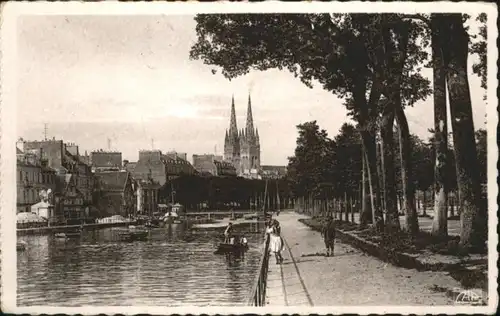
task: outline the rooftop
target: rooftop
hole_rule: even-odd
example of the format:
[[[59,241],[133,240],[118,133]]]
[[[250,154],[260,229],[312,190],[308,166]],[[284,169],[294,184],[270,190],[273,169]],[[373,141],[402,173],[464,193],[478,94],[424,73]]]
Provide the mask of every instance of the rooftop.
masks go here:
[[[124,189],[129,176],[129,172],[125,171],[103,171],[101,172],[96,172],[95,175],[98,180],[102,188],[106,190],[122,191]]]

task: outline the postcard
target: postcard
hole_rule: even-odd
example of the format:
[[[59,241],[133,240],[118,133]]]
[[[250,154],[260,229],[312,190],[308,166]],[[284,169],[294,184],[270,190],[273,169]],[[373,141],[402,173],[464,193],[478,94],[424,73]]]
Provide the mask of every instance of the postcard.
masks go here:
[[[498,306],[496,169],[497,85],[497,5],[485,3],[440,3],[282,2],[242,3],[104,2],[11,2],[1,4],[0,96],[1,296],[2,311],[13,313],[50,314],[300,314],[385,313],[422,314],[493,313]]]

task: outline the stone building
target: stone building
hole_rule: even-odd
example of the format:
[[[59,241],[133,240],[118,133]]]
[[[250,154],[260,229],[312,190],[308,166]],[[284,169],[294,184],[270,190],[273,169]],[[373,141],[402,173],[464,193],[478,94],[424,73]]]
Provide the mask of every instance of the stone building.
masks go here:
[[[137,215],[137,198],[136,196],[137,184],[130,173],[125,171],[104,171],[95,173],[96,187],[95,194],[94,194],[96,206],[101,212],[101,217],[106,217],[116,215],[121,215],[125,217]]]
[[[31,150],[27,152],[24,152],[19,149],[16,149],[17,157],[16,183],[17,191],[17,213],[24,212],[31,212],[31,206],[41,201],[40,194],[43,191],[51,190],[52,192],[56,190],[56,174],[55,170],[49,167],[47,161],[41,158],[41,150]],[[55,201],[50,200],[49,203],[53,203]]]
[[[236,170],[232,163],[225,161],[223,161],[223,157],[211,154],[206,154],[204,155],[193,155],[193,166],[200,174],[216,176],[236,176],[237,174]]]
[[[90,152],[90,161],[91,165],[94,170],[111,169],[120,170],[122,167],[122,152],[110,151],[98,150]]]
[[[137,214],[142,215],[146,215],[151,216],[158,211],[159,196],[159,192],[161,185],[151,180],[142,180],[137,182]]]
[[[78,224],[87,220],[88,219],[91,205],[84,200],[86,200],[84,195],[78,188],[77,182],[78,178],[75,174],[69,173],[60,173],[57,174],[57,186],[55,200],[56,213],[58,218],[57,222],[64,222],[67,224]]]
[[[58,217],[67,217],[73,220],[77,218],[82,219],[90,216],[93,200],[92,194],[94,187],[93,175],[90,166],[85,163],[84,159],[81,159],[78,146],[72,143],[65,144],[62,140],[50,139],[52,140],[34,141],[24,141],[17,146],[22,146],[25,151],[39,151],[42,160],[47,161],[47,166],[56,171],[56,190],[54,194],[56,213]]]
[[[159,150],[143,150],[139,152],[139,158],[132,172],[133,176],[136,180],[147,180],[151,179],[155,182],[164,185],[168,180],[173,179],[182,175],[193,175],[196,171],[192,165],[186,160],[179,157],[172,158],[165,155]]]
[[[166,174],[166,179],[169,180],[174,179],[180,176],[185,175],[192,175],[196,173],[196,171],[190,162],[186,160],[179,157],[173,158],[168,157],[163,155],[163,162],[165,166]]]
[[[214,163],[216,170],[215,176],[237,176],[236,170],[232,164],[228,162],[215,160]]]
[[[166,152],[165,155],[166,156],[170,158],[175,159],[179,158],[187,161],[187,153],[181,153],[174,151],[168,151],[170,152]]]
[[[226,129],[224,144],[224,161],[231,163],[234,167],[238,175],[244,175],[253,173],[257,173],[260,169],[260,140],[258,132],[258,129],[254,128],[251,100],[250,95],[248,98],[246,125],[244,129],[238,130],[235,110],[234,95],[232,99],[229,131]]]
[[[217,173],[217,169],[215,164],[214,161],[222,161],[224,157],[212,154],[205,154],[201,155],[193,154],[192,158],[193,162],[193,167],[201,174],[207,174],[216,175]]]

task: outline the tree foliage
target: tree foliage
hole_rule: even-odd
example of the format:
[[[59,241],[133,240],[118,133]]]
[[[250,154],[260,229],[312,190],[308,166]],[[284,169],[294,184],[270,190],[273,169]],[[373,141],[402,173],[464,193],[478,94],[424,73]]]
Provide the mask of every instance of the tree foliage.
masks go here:
[[[237,177],[224,177],[189,175],[184,175],[167,182],[160,190],[160,200],[171,202],[172,194],[175,202],[178,202],[190,209],[195,209],[202,204],[211,209],[227,209],[231,208],[250,209],[252,204],[259,200],[263,201],[266,188],[266,180],[248,179]],[[267,198],[274,200],[278,191],[282,203],[286,200],[292,198],[292,193],[290,189],[289,180],[284,178],[280,179],[271,179],[267,181]]]
[[[329,139],[325,130],[319,128],[316,121],[312,121],[297,125],[298,133],[297,144],[294,156],[289,157],[289,163],[288,167],[291,179],[295,185],[295,192],[300,196],[304,196],[310,193],[316,196],[323,196],[325,186],[320,184],[331,183],[333,155],[333,142]]]
[[[480,23],[478,36],[475,36],[476,41],[473,42],[471,46],[471,54],[477,54],[478,58],[478,62],[474,63],[472,67],[474,73],[478,75],[481,80],[481,87],[487,90],[487,24],[487,16],[485,13],[481,13],[476,17],[476,21]]]
[[[381,68],[383,56],[379,56],[382,45],[379,30],[383,28],[389,28],[393,36],[399,29],[400,24],[404,24],[410,29],[408,60],[405,64],[403,81],[401,87],[403,99],[409,106],[430,93],[428,80],[420,75],[418,66],[427,56],[426,52],[419,48],[418,38],[422,33],[422,27],[416,23],[404,21],[396,14],[222,14],[218,15],[202,14],[195,17],[196,23],[197,41],[191,49],[190,58],[200,59],[206,64],[222,67],[222,73],[226,78],[230,79],[246,74],[251,70],[287,69],[309,87],[316,83],[321,84],[324,89],[342,97],[352,96],[354,86],[360,83],[370,86],[374,73]],[[356,115],[355,102],[346,102],[347,107]]]
[[[288,167],[290,180],[294,185],[298,196],[309,198],[309,194],[313,193],[313,198],[324,199],[343,198],[345,194],[356,199],[359,194],[359,186],[361,181],[362,163],[361,141],[355,127],[348,123],[343,124],[338,134],[333,141],[329,139],[325,131],[320,129],[315,120],[297,126],[298,130],[297,145],[294,156],[290,157]]]

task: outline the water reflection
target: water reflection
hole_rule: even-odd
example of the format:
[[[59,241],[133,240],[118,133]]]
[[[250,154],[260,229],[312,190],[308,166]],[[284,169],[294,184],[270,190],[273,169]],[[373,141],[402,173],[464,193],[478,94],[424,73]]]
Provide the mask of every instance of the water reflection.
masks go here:
[[[259,264],[262,245],[262,227],[255,225],[240,227],[249,241],[250,249],[244,256],[234,256],[214,255],[213,252],[220,241],[221,229],[201,230],[194,230],[181,224],[174,224],[151,230],[149,242],[119,242],[116,229],[105,229],[97,231],[86,231],[80,239],[61,240],[50,236],[23,236],[18,238],[27,243],[27,251],[18,252],[17,264],[18,274],[18,305],[29,305],[77,306],[82,305],[162,305],[174,306],[187,305],[232,305],[245,302]]]

